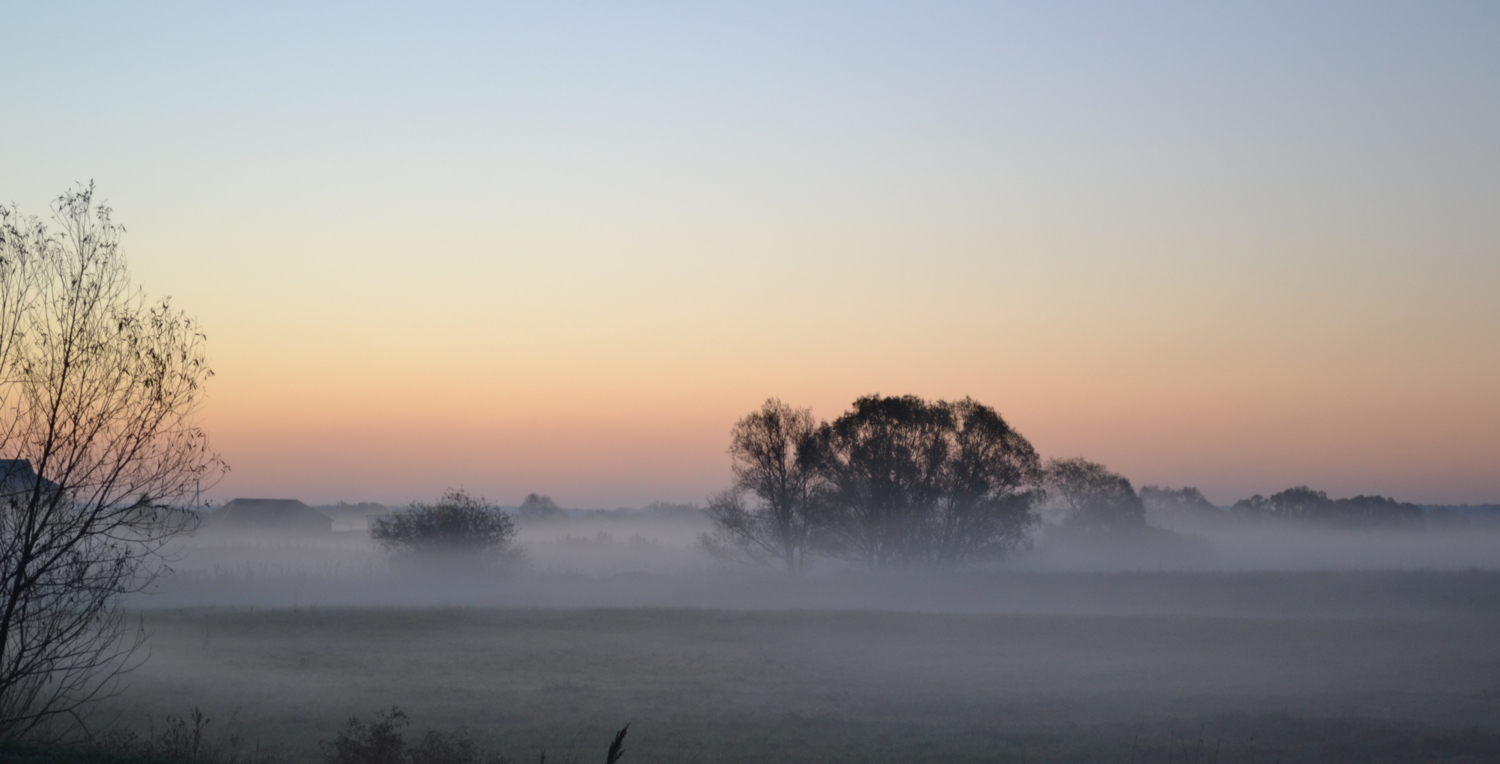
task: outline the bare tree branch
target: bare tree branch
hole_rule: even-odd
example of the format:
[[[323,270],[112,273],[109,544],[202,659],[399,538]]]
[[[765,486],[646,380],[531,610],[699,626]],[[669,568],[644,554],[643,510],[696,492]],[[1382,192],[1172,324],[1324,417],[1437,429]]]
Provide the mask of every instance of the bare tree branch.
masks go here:
[[[161,550],[171,538],[194,529],[197,515],[187,507],[227,469],[194,422],[210,371],[203,352],[205,337],[194,321],[164,301],[152,303],[132,284],[118,243],[124,228],[112,222],[109,207],[94,204],[92,184],[61,195],[54,204],[55,230],[13,208],[0,207],[0,458],[0,589],[0,737],[32,734],[51,721],[76,718],[83,705],[111,691],[141,644],[142,632],[131,629],[118,605],[123,595],[140,590],[166,569]]]

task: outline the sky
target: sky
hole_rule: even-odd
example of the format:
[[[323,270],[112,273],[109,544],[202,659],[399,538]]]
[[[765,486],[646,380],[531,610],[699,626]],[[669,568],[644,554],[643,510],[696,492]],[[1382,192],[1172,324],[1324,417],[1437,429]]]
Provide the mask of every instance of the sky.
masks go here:
[[[0,3],[9,32],[0,48],[0,200],[41,216],[57,193],[91,179],[128,231],[123,242],[136,282],[201,320],[215,373],[200,420],[231,469],[209,495],[406,503],[458,486],[511,506],[533,491],[582,508],[699,501],[729,484],[728,430],[771,395],[831,420],[863,394],[971,397],[995,408],[1045,456],[1086,456],[1144,485],[1197,486],[1217,504],[1306,483],[1338,497],[1370,492],[1430,503],[1500,502],[1500,4],[1488,3],[600,3],[596,4]]]

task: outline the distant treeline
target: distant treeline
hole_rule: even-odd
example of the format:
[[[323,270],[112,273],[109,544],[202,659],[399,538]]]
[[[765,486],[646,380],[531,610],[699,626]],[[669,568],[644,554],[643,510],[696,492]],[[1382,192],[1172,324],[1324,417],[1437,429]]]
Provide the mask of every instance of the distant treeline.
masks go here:
[[[528,524],[542,524],[575,520],[599,521],[632,520],[666,521],[703,520],[703,510],[694,504],[678,504],[660,501],[651,503],[642,508],[596,509],[563,509],[550,497],[532,493],[515,510],[521,521]]]
[[[1127,478],[1083,458],[1042,460],[1028,441],[992,409],[970,399],[929,402],[915,396],[886,397],[873,394],[856,400],[850,410],[831,422],[816,422],[809,409],[797,409],[773,398],[732,427],[729,448],[736,480],[730,489],[712,498],[705,511],[716,527],[702,539],[711,551],[797,570],[811,554],[853,560],[873,568],[953,564],[999,557],[1028,547],[1041,524],[1109,533],[1164,533],[1149,518],[1215,523],[1277,522],[1347,528],[1414,528],[1433,523],[1462,523],[1485,512],[1431,509],[1381,496],[1331,497],[1304,485],[1241,500],[1226,509],[1213,505],[1195,488],[1144,487],[1138,493]]]
[[[1407,528],[1436,523],[1443,524],[1461,523],[1473,519],[1483,520],[1491,514],[1500,520],[1500,505],[1482,505],[1458,507],[1414,504],[1376,495],[1361,495],[1350,498],[1332,499],[1325,492],[1304,486],[1293,487],[1267,497],[1258,494],[1223,509],[1211,504],[1194,488],[1172,489],[1146,485],[1139,492],[1148,509],[1163,515],[1238,520],[1283,521],[1340,527]]]
[[[706,506],[656,502],[639,509],[594,510],[564,509],[548,496],[532,493],[508,512],[529,526],[578,521],[712,522],[713,530],[702,535],[703,545],[719,556],[744,558],[796,571],[815,555],[855,561],[873,568],[952,564],[1000,557],[1029,547],[1041,526],[1115,533],[1168,533],[1162,529],[1270,523],[1338,528],[1401,529],[1500,521],[1500,505],[1422,506],[1375,494],[1336,499],[1308,486],[1296,486],[1268,496],[1255,495],[1225,507],[1215,506],[1195,487],[1144,486],[1138,492],[1128,478],[1083,458],[1041,459],[1031,444],[994,410],[969,398],[954,402],[873,395],[857,399],[850,410],[831,422],[817,422],[809,412],[771,398],[732,427],[729,450],[735,482],[729,489],[710,498]],[[316,507],[329,517],[362,520],[392,511],[379,503],[339,504]]]

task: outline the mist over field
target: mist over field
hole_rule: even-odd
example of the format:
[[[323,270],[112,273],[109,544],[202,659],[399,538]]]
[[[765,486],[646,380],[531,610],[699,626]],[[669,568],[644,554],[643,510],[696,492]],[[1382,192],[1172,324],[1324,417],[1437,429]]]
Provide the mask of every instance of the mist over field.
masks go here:
[[[711,525],[695,507],[577,513],[565,519],[521,524],[514,555],[482,567],[391,557],[359,530],[297,536],[205,528],[177,548],[174,574],[128,602],[151,633],[151,659],[130,676],[130,691],[98,708],[98,718],[142,730],[196,706],[215,718],[216,733],[258,743],[294,762],[320,761],[319,746],[347,721],[395,705],[412,716],[414,729],[465,730],[479,745],[515,757],[590,761],[628,720],[632,756],[639,761],[1479,761],[1500,753],[1500,645],[1500,527],[1483,520],[1391,530],[1323,528],[1219,518],[1136,534],[1087,533],[1059,525],[1043,525],[1031,548],[990,564],[951,570],[872,571],[826,559],[798,575],[716,559],[699,542]]]
[[[1230,578],[1232,574],[1500,571],[1500,522],[1484,519],[1403,529],[1346,529],[1279,523],[1237,521],[1227,514],[1216,522],[1177,520],[1179,531],[1155,526],[1142,533],[1115,533],[1044,524],[1028,549],[988,564],[951,571],[909,571],[872,574],[851,563],[819,559],[795,580],[764,567],[717,560],[699,540],[713,525],[695,508],[681,507],[674,518],[633,510],[591,511],[576,519],[521,525],[512,554],[482,569],[397,559],[381,551],[362,530],[302,536],[205,528],[172,550],[174,574],[131,601],[133,607],[296,606],[710,607],[735,609],[854,608],[966,612],[1006,612],[1018,607],[1056,613],[1075,607],[1128,608],[1128,602],[1033,601],[1023,581],[1046,581],[1050,577],[1109,581],[1155,574],[1157,579]]]

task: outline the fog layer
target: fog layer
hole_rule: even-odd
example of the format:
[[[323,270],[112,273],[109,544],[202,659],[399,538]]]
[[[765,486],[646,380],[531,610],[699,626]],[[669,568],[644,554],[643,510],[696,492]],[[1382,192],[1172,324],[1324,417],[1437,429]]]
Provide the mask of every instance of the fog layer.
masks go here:
[[[209,527],[181,543],[174,553],[174,573],[128,603],[133,607],[232,606],[353,606],[650,607],[902,609],[961,612],[1043,612],[1202,611],[1207,606],[1188,591],[1258,574],[1378,574],[1500,570],[1500,528],[1483,524],[1398,530],[1349,530],[1280,524],[1233,524],[1176,531],[1156,527],[1123,533],[1048,525],[1036,535],[1031,548],[994,563],[957,569],[872,573],[836,560],[818,560],[800,577],[714,558],[698,542],[709,523],[691,513],[672,521],[626,513],[597,512],[581,518],[522,524],[512,554],[479,567],[407,560],[381,552],[363,531],[294,535],[256,534]],[[1240,607],[1233,596],[1221,594],[1210,609]],[[1257,596],[1255,607],[1273,613],[1280,605]],[[1049,592],[1061,580],[1093,584],[1061,586],[1067,593]],[[1137,595],[1124,594],[1146,580],[1157,581]],[[1353,607],[1357,599],[1323,604],[1327,607]]]

